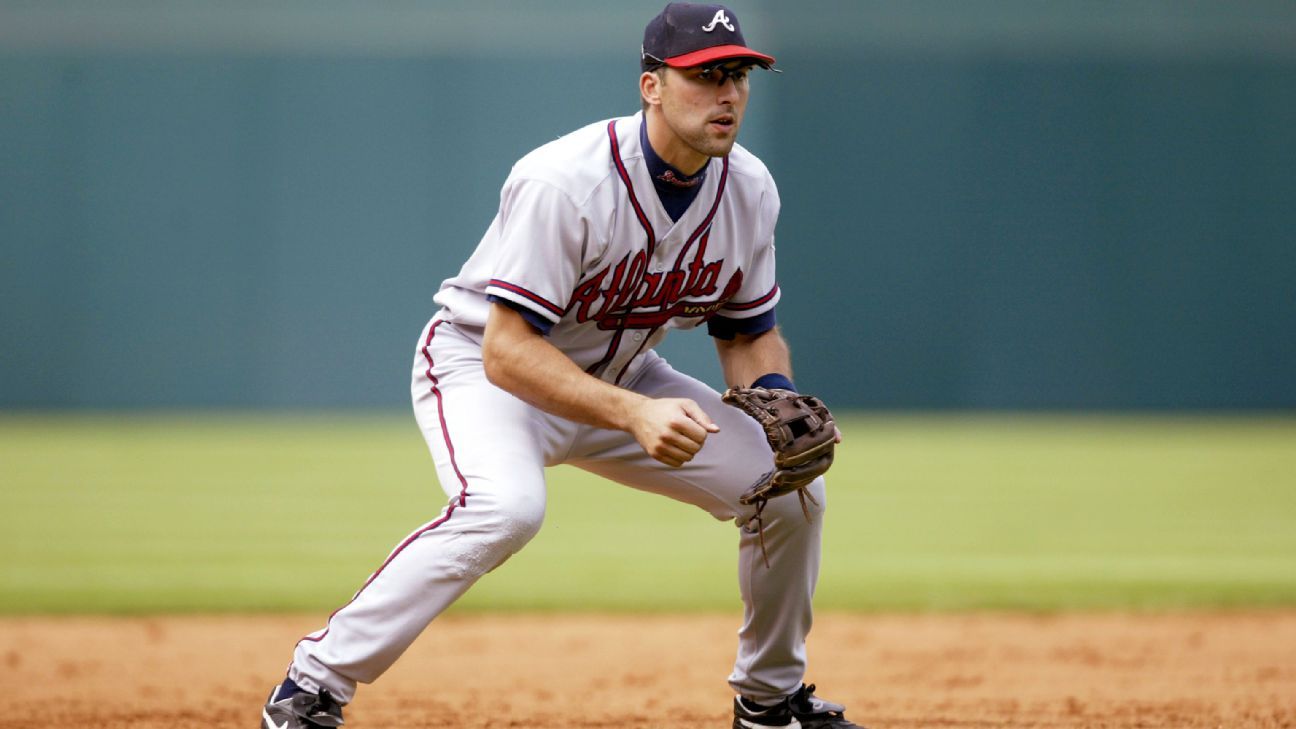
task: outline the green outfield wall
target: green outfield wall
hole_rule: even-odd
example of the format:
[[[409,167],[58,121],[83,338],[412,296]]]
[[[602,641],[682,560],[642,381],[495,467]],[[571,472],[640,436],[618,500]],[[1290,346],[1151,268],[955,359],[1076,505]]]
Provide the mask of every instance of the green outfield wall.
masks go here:
[[[777,236],[784,300],[778,312],[797,356],[799,382],[843,406],[878,408],[1118,408],[1287,409],[1296,407],[1296,5],[1289,2],[1028,2],[785,3],[733,2],[751,42],[778,55],[784,74],[756,76],[743,142],[767,161],[780,185],[784,210]],[[0,2],[0,408],[237,407],[385,407],[405,404],[415,337],[434,309],[430,296],[470,252],[495,210],[500,185],[517,156],[583,123],[635,111],[638,37],[655,3],[359,3]],[[680,367],[719,378],[705,335],[676,333],[662,349]]]

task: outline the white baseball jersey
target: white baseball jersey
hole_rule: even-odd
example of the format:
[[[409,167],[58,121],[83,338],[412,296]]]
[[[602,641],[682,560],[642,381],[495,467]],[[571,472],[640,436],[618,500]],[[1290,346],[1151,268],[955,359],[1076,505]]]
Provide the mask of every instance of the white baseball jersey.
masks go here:
[[[641,114],[592,124],[540,147],[521,159],[513,168],[502,189],[498,215],[458,275],[444,282],[434,300],[444,307],[443,317],[458,324],[485,327],[491,295],[521,305],[554,325],[548,339],[587,372],[610,382],[619,383],[639,354],[660,342],[670,328],[689,329],[716,315],[734,319],[752,318],[772,310],[780,297],[775,278],[774,231],[781,203],[771,174],[759,159],[737,144],[726,159],[713,159],[696,199],[676,222],[661,205],[648,170],[640,140]]]

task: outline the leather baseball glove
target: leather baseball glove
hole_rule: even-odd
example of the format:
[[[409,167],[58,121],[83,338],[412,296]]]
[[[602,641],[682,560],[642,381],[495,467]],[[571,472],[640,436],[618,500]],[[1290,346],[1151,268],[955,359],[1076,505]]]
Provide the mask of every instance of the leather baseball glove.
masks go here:
[[[769,499],[796,492],[807,520],[811,518],[806,502],[816,503],[806,488],[813,480],[827,471],[832,464],[835,450],[836,428],[832,415],[820,399],[789,390],[739,387],[727,390],[722,397],[723,401],[746,412],[761,425],[774,455],[774,469],[740,496],[740,503],[756,506],[755,520],[760,531],[762,551],[768,567],[768,559],[764,545],[762,512]]]

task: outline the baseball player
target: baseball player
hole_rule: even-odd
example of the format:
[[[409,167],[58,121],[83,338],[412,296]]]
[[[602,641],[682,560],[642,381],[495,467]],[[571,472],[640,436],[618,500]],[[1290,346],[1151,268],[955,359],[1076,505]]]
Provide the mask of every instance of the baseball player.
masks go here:
[[[437,516],[403,539],[348,603],[332,614],[325,627],[298,641],[286,676],[263,707],[261,729],[338,727],[358,684],[378,679],[441,612],[538,533],[546,507],[544,468],[565,462],[629,486],[692,504],[741,528],[738,571],[745,612],[732,674],[734,727],[854,728],[841,706],[818,699],[804,679],[812,597],[819,570],[824,481],[832,445],[800,446],[817,432],[839,440],[826,408],[794,391],[788,348],[777,327],[774,233],[780,202],[774,182],[762,161],[735,143],[749,98],[748,72],[772,67],[775,58],[747,47],[735,14],[725,6],[672,3],[646,25],[641,55],[642,113],[591,124],[530,152],[515,164],[502,189],[498,213],[466,264],[434,296],[440,307],[419,337],[412,375],[413,407],[449,502]],[[702,326],[714,340],[729,392],[725,397],[675,369],[652,350],[670,330]],[[794,489],[800,498],[773,498]]]

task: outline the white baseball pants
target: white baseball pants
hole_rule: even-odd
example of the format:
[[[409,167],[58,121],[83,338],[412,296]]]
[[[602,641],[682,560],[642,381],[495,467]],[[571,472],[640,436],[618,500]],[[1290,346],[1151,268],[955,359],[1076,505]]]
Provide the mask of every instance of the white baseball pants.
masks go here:
[[[357,682],[370,683],[388,669],[426,627],[480,578],[525,546],[541,527],[547,498],[543,467],[567,463],[623,484],[698,506],[720,520],[736,520],[740,527],[738,584],[745,607],[736,663],[728,681],[736,693],[758,700],[774,701],[799,688],[805,672],[805,640],[812,623],[812,598],[819,571],[824,485],[821,478],[812,485],[811,521],[807,522],[797,497],[771,500],[763,512],[769,567],[765,566],[755,525],[746,525],[755,510],[739,504],[737,497],[773,465],[763,431],[748,415],[722,403],[718,394],[701,382],[678,372],[652,350],[639,357],[622,385],[650,397],[684,397],[694,399],[720,427],[689,464],[673,469],[648,457],[630,434],[577,424],[532,407],[487,381],[481,364],[480,331],[434,318],[423,331],[414,363],[412,389],[415,414],[431,452],[441,485],[451,500],[438,516],[403,539],[351,600],[331,616],[326,627],[299,641],[288,676],[305,689],[328,688],[343,704],[353,698]]]

